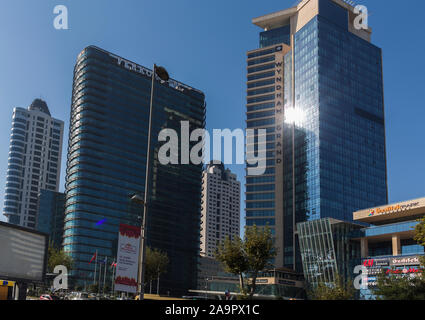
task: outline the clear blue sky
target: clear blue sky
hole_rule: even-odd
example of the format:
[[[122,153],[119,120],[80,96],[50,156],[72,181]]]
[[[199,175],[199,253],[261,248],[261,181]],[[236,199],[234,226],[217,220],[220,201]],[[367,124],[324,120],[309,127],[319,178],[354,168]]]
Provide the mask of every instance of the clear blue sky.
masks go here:
[[[61,191],[63,191],[72,85],[73,67],[78,54],[85,46],[93,44],[149,67],[154,63],[166,66],[172,77],[205,91],[207,101],[207,128],[245,128],[246,51],[257,48],[259,28],[251,24],[251,18],[291,7],[296,0],[214,0],[119,0],[0,0],[0,208],[4,207],[3,200],[12,112],[13,106],[27,107],[34,98],[40,97],[46,100],[53,116],[65,121],[64,151],[62,162]],[[389,190],[390,202],[425,196],[425,150],[424,146],[425,92],[425,44],[423,15],[425,4],[423,0],[398,1],[394,0],[363,0],[356,2],[367,6],[370,14],[369,23],[373,30],[373,43],[383,48]],[[53,8],[57,5],[67,5],[69,12],[69,30],[58,31],[53,28]],[[240,181],[244,183],[244,169],[242,165],[234,165],[230,168],[237,173]]]

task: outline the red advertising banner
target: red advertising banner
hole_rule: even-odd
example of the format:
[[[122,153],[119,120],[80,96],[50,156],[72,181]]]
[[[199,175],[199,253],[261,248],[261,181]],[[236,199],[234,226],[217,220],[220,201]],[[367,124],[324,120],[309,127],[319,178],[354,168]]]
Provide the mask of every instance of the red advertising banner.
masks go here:
[[[139,256],[139,247],[141,231],[139,227],[131,226],[120,223],[118,246],[117,262],[115,284],[115,290],[123,292],[136,293],[137,291],[137,280]]]

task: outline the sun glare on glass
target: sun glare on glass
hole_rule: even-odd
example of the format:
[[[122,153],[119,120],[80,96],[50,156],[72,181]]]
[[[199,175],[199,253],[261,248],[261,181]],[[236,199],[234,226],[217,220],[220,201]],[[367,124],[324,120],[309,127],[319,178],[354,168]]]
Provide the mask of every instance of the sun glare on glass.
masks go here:
[[[294,123],[297,125],[301,124],[304,119],[304,113],[302,110],[295,108],[289,108],[285,110],[285,122],[290,124]]]

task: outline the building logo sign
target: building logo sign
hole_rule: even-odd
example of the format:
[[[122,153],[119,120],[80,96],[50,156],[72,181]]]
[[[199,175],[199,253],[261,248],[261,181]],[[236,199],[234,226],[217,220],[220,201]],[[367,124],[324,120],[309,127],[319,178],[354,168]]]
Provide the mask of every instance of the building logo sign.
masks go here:
[[[276,155],[275,153],[276,160],[276,164],[281,164],[283,160],[283,147],[282,143],[283,127],[283,119],[284,121],[283,112],[283,105],[284,101],[283,94],[283,55],[279,53],[276,57],[277,62],[275,63],[276,73],[275,83],[276,83],[275,111],[275,121],[277,124],[275,129],[276,133]],[[282,46],[280,46],[275,48],[276,51],[282,51]]]
[[[390,259],[385,259],[380,258],[382,259],[367,259],[363,261],[363,266],[368,267],[383,267],[390,266]]]
[[[268,279],[257,279],[256,282],[258,284],[267,284],[268,283]]]
[[[132,245],[129,243],[122,245],[120,248],[123,252],[133,254],[136,252],[136,247]]]
[[[415,207],[419,206],[420,202],[416,201],[411,203],[405,204],[400,204],[392,205],[385,207],[380,207],[372,209],[369,210],[369,216],[373,216],[378,215],[387,214],[400,211],[403,211],[415,208]]]
[[[377,208],[376,211],[377,214],[382,214],[394,211],[396,211],[400,210],[400,205],[393,205],[395,206],[390,206],[383,208]]]
[[[374,266],[378,266],[380,267],[385,266],[389,266],[390,264],[390,263],[389,259],[374,259]]]
[[[420,265],[420,260],[418,256],[409,256],[405,257],[384,258],[372,259],[364,259],[362,265],[368,268],[377,267],[403,266],[414,265]]]
[[[420,265],[420,261],[418,256],[413,256],[415,257],[411,257],[393,258],[391,260],[391,265],[393,266],[397,266],[416,265]]]
[[[406,268],[402,269],[398,269],[392,270],[394,269],[388,269],[386,272],[386,274],[408,274],[417,273],[421,273],[421,270],[417,268]]]
[[[125,69],[139,73],[148,77],[152,77],[152,73],[153,71],[146,68],[137,64],[110,53],[109,56],[115,59],[116,59],[117,63],[119,66],[123,66]],[[170,79],[169,81],[168,79],[168,84],[173,88],[180,91],[184,91],[184,89],[195,90],[195,89],[191,87],[174,80]]]

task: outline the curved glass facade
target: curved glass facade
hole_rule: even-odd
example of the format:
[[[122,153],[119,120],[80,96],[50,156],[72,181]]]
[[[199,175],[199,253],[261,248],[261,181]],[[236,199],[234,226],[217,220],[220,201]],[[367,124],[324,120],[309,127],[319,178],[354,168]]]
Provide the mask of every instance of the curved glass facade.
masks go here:
[[[8,169],[6,179],[6,186],[4,200],[4,206],[3,213],[8,219],[9,223],[16,224],[20,224],[20,213],[21,209],[20,200],[21,188],[23,181],[23,176],[22,172],[24,167],[23,158],[24,160],[24,148],[26,139],[27,116],[24,110],[16,110],[15,108],[13,116],[10,143]]]
[[[142,206],[130,203],[130,196],[136,193],[144,194],[145,174],[151,81],[151,77],[127,67],[129,62],[96,47],[88,47],[81,52],[75,65],[66,179],[65,229],[63,247],[76,261],[72,276],[81,284],[93,282],[94,263],[88,264],[96,249],[101,260],[106,256],[111,261],[116,258],[119,223],[141,226]],[[168,271],[161,279],[161,291],[182,292],[190,288],[195,288],[197,256],[199,252],[200,202],[202,165],[161,165],[157,160],[159,130],[165,128],[175,129],[180,134],[180,121],[189,121],[191,130],[195,128],[204,128],[205,118],[204,94],[186,86],[176,87],[157,81],[155,86],[152,141],[153,146],[152,179],[150,206],[147,222],[147,245],[167,251],[170,261]]]

